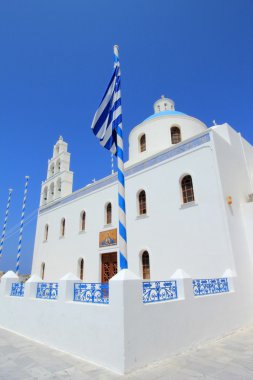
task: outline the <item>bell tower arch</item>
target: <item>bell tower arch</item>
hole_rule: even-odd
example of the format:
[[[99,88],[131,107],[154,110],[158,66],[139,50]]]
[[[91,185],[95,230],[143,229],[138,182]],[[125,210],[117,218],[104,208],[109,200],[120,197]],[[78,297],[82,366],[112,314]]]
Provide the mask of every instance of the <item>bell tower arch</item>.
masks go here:
[[[48,162],[47,179],[42,183],[41,196],[40,207],[48,204],[60,198],[71,194],[73,185],[73,173],[70,169],[70,154],[67,149],[68,145],[63,139],[61,135],[53,148],[53,156]]]

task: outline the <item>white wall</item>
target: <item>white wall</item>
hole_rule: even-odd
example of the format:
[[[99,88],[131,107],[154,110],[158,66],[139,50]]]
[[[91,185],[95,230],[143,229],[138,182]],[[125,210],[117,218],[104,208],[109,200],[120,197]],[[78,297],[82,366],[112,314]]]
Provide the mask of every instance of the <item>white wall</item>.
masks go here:
[[[147,249],[150,255],[151,273],[151,278],[161,280],[168,278],[177,268],[184,267],[186,271],[194,277],[202,276],[207,277],[218,277],[229,267],[234,269],[231,244],[225,221],[226,216],[224,206],[225,201],[221,189],[212,142],[208,142],[184,152],[170,159],[150,166],[131,174],[127,174],[126,181],[126,196],[129,268],[138,275],[141,275],[140,253]],[[116,182],[103,186],[103,179],[99,190],[92,190],[96,185],[90,185],[90,192],[86,194],[78,193],[43,210],[38,219],[32,273],[40,274],[41,263],[46,262],[45,279],[49,281],[57,280],[70,270],[77,275],[78,258],[84,258],[84,281],[100,281],[101,277],[100,255],[103,253],[117,251],[119,247],[111,247],[107,249],[99,249],[98,239],[100,231],[110,228],[117,228],[117,187]],[[195,199],[195,204],[182,205],[182,199],[180,185],[180,180],[184,174],[190,174],[193,180]],[[147,200],[147,216],[139,217],[137,207],[137,192],[142,189],[146,190]],[[113,204],[113,220],[110,226],[104,226],[104,206],[109,200]],[[86,210],[86,231],[79,233],[80,215],[82,210]],[[60,221],[64,216],[66,220],[66,233],[64,238],[60,238]],[[49,227],[48,241],[43,243],[44,233],[44,227],[47,223]]]
[[[109,187],[105,187],[88,195],[88,196],[76,199],[61,206],[61,203],[48,211],[43,212],[38,218],[33,261],[32,273],[40,274],[41,263],[45,262],[46,266],[45,271],[45,281],[52,281],[57,280],[70,271],[78,276],[78,259],[84,258],[84,280],[88,282],[93,281],[97,282],[101,281],[100,270],[100,254],[107,252],[113,252],[117,251],[117,247],[99,249],[99,231],[110,229],[117,228],[117,211],[116,207],[117,197],[117,191],[116,184]],[[113,206],[112,211],[112,223],[105,226],[104,209],[106,202],[111,202]],[[86,227],[85,231],[80,231],[80,213],[84,210],[86,213]],[[63,217],[66,221],[65,230],[65,237],[60,237],[60,223]],[[49,226],[48,241],[44,242],[44,228],[47,223]]]
[[[216,167],[220,184],[223,200],[224,198],[223,208],[225,212],[224,227],[228,236],[234,258],[236,271],[244,278],[246,273],[251,270],[250,265],[251,267],[250,251],[253,247],[251,242],[247,241],[247,230],[250,225],[250,221],[249,212],[253,219],[253,214],[252,209],[248,210],[247,221],[245,218],[244,210],[248,200],[248,196],[252,191],[251,182],[249,176],[251,168],[247,167],[242,146],[240,135],[227,124],[214,128],[213,139],[216,155]],[[226,204],[226,197],[231,195],[233,201],[231,205]],[[248,150],[248,160],[253,158],[249,156],[251,150]],[[244,254],[244,261],[242,264],[242,254]],[[217,129],[222,133],[216,133]],[[248,224],[248,227],[244,227]]]
[[[232,330],[252,323],[253,313],[253,288],[252,277],[245,276],[244,281],[240,278],[229,278],[231,292],[222,294],[194,297],[192,289],[192,279],[188,278],[178,280],[179,299],[166,302],[143,304],[142,299],[142,281],[128,270],[123,270],[110,281],[110,303],[106,305],[101,305],[72,302],[72,288],[74,280],[61,280],[59,287],[59,297],[58,301],[48,300],[39,300],[35,298],[36,283],[30,282],[26,283],[25,297],[21,298],[8,296],[11,283],[17,280],[9,275],[2,279],[0,287],[0,326],[23,335],[32,339],[81,357],[119,373],[125,373],[180,352],[212,338],[218,338],[228,333]]]
[[[180,127],[182,142],[205,131],[207,128],[204,123],[192,117],[185,115],[161,116],[158,114],[154,119],[146,120],[131,130],[129,137],[129,160],[126,164],[126,167],[153,155],[167,148],[174,146],[171,142],[171,134],[170,129],[172,126],[176,126]],[[146,134],[146,152],[140,152],[139,145],[139,139],[142,134]]]

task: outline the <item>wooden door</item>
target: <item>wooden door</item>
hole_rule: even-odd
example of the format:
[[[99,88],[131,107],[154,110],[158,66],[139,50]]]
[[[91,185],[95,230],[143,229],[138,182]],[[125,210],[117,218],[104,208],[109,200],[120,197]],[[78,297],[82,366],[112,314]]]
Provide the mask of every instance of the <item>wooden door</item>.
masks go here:
[[[101,257],[102,268],[101,273],[101,282],[103,283],[107,283],[111,277],[113,277],[116,273],[117,275],[117,252],[112,252],[114,253],[110,253],[102,254]]]

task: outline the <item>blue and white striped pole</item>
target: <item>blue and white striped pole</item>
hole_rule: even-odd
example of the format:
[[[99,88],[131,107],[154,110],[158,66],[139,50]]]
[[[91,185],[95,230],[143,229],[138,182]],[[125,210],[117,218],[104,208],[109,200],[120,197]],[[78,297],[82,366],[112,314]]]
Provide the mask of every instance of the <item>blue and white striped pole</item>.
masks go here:
[[[26,176],[25,188],[23,201],[21,217],[20,229],[19,238],[18,249],[16,265],[16,271],[17,275],[19,273],[20,263],[21,246],[22,242],[23,232],[24,219],[26,203],[27,193],[29,180],[29,176]]]
[[[115,96],[114,102],[121,104],[116,110],[117,114],[121,116],[121,122],[117,126],[117,158],[118,180],[118,198],[119,220],[119,241],[120,263],[120,269],[128,269],[127,254],[127,243],[126,220],[125,195],[125,185],[124,168],[123,145],[123,131],[122,118],[121,101],[120,78],[119,49],[117,45],[114,45],[114,68],[119,67],[117,76],[116,85],[118,80],[119,89],[115,92],[114,96]],[[115,115],[113,119],[116,119]]]
[[[3,251],[4,242],[5,238],[7,223],[8,219],[9,211],[11,201],[12,191],[14,190],[10,189],[9,188],[9,192],[7,204],[5,216],[3,228],[1,239],[0,246],[0,258],[2,257]]]

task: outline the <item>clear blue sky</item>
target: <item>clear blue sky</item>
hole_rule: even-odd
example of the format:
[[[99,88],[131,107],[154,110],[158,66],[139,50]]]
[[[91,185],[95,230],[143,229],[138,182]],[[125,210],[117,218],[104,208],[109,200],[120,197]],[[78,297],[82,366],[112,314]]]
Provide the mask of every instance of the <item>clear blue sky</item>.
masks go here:
[[[74,172],[74,190],[81,188],[94,178],[99,179],[110,173],[110,154],[102,148],[90,130],[92,119],[111,75],[113,64],[112,46],[116,43],[120,46],[120,53],[122,72],[122,94],[125,137],[125,147],[130,130],[153,112],[152,106],[162,93],[176,101],[176,109],[198,118],[210,126],[214,118],[217,123],[228,122],[253,144],[252,120],[253,82],[253,0],[247,0],[124,0],[101,0],[97,1],[79,0],[1,0],[0,5],[0,126],[1,130],[0,147],[1,174],[0,191],[0,233],[2,227],[9,186],[14,189],[9,221],[9,230],[20,222],[24,177],[27,173],[31,178],[27,204],[26,217],[38,207],[42,180],[46,178],[47,160],[51,157],[53,145],[61,134],[68,143],[71,154],[71,168]],[[21,261],[21,273],[30,272],[36,223],[35,217],[25,228]],[[3,258],[0,263],[0,270],[15,269],[18,238],[18,233],[6,240]]]

